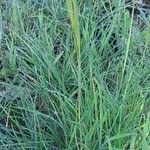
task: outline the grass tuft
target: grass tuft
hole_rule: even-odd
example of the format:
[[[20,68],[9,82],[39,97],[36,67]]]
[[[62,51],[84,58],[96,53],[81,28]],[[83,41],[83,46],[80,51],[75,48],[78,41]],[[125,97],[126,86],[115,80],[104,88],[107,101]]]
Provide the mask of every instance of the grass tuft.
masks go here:
[[[79,150],[83,149],[88,150],[118,150],[128,149],[131,150],[148,150],[150,147],[150,116],[149,112],[150,104],[150,77],[149,72],[150,68],[149,61],[150,54],[149,35],[149,18],[144,18],[147,25],[142,31],[134,20],[135,16],[134,8],[130,15],[125,4],[120,0],[115,0],[110,6],[110,1],[105,0],[89,1],[68,0],[64,1],[60,0],[43,0],[39,1],[27,0],[6,0],[0,2],[1,11],[0,16],[0,38],[2,34],[0,54],[0,149],[8,150],[15,149],[24,150],[28,149],[47,150]]]

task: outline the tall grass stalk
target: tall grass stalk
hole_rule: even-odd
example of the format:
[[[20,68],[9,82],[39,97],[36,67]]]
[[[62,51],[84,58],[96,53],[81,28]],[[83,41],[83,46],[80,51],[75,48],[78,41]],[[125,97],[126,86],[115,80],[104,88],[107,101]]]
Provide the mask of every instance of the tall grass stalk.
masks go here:
[[[122,83],[122,79],[123,81],[125,71],[128,58],[128,56],[130,48],[131,37],[132,33],[133,25],[134,16],[135,8],[135,0],[134,1],[132,10],[131,19],[131,23],[130,24],[128,37],[127,42],[127,47],[126,48],[124,60],[122,72],[122,76],[121,85]]]
[[[81,35],[80,32],[79,16],[79,14],[77,2],[76,0],[67,0],[66,3],[67,1],[68,10],[71,23],[72,30],[72,34],[74,42],[74,49],[75,49],[77,53],[78,69],[77,74],[78,72],[78,105],[79,103],[78,108],[78,118],[80,121],[81,114],[80,110],[81,108],[80,103],[81,105],[81,85],[82,87],[81,78],[81,59],[80,44],[81,39],[80,36]]]
[[[81,51],[80,47],[81,49],[81,43],[80,45],[81,39],[80,34],[81,36],[80,29],[79,18],[79,14],[77,0],[66,0],[68,8],[69,15],[71,23],[72,30],[72,34],[74,42],[74,48],[77,53],[77,57],[78,67],[77,71],[78,79],[78,101],[77,116],[79,123],[80,140],[80,144],[82,143],[81,126],[81,106],[82,108],[81,103],[81,88],[82,84],[81,77]],[[78,149],[80,149],[79,146]]]

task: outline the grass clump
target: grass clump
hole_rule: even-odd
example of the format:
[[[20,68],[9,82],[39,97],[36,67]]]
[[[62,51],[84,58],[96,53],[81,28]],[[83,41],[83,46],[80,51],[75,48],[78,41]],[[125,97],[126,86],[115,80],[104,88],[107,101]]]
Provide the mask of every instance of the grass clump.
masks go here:
[[[125,8],[125,4],[120,1],[114,1],[115,7],[106,5],[106,1],[80,1],[68,0],[64,1],[60,0],[51,1],[45,0],[38,1],[26,0],[6,0],[1,3],[3,26],[3,33],[1,50],[4,54],[1,64],[0,77],[0,148],[8,150],[13,149],[25,150],[26,149],[37,149],[41,150],[58,149],[74,150],[78,149],[93,150],[101,149],[106,150],[120,150],[126,149],[135,150],[148,150],[150,143],[150,117],[149,111],[150,101],[149,62],[149,43],[148,38],[149,24],[143,32],[137,27],[134,35],[131,31],[134,26],[133,14],[131,17]],[[144,49],[140,55],[136,53],[141,48],[137,41],[144,42]]]

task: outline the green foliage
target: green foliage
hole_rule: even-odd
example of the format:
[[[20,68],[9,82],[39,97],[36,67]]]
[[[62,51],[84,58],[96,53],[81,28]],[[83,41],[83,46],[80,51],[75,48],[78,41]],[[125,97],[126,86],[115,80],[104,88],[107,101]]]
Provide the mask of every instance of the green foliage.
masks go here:
[[[134,24],[133,18],[129,14],[124,8],[122,1],[115,1],[116,8],[112,9],[108,9],[105,5],[105,1],[101,1],[49,0],[11,0],[5,0],[1,4],[3,25],[2,49],[5,51],[0,72],[0,149],[9,150],[13,149],[24,150],[28,149],[47,150],[53,149],[70,150],[82,149],[89,150],[97,150],[101,149],[106,150],[121,150],[125,149],[136,150],[148,150],[150,145],[150,116],[149,112],[150,100],[150,81],[149,72],[150,68],[149,61],[149,24],[144,31],[140,31],[135,25],[134,35],[131,28]],[[111,45],[109,40],[114,32],[117,41],[115,45]],[[140,42],[144,43],[144,48],[139,56],[137,52],[140,48]],[[95,36],[96,31],[100,32],[100,37]],[[118,47],[117,51],[114,46]]]

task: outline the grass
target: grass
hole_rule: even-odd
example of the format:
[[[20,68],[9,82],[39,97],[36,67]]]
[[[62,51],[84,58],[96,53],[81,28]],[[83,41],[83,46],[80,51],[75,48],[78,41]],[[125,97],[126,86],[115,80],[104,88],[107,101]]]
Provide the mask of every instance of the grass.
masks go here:
[[[68,0],[64,1],[60,0],[43,0],[39,1],[27,0],[6,0],[1,2],[1,6],[3,25],[3,34],[1,51],[4,51],[0,73],[0,149],[9,150],[13,149],[24,150],[30,149],[45,150],[83,150],[81,149],[90,150],[146,150],[150,149],[150,115],[149,111],[150,105],[150,91],[149,72],[150,68],[149,61],[149,24],[143,32],[136,28],[133,34],[131,28],[134,24],[133,17],[130,17],[122,2],[117,0],[115,9],[108,10],[105,5],[105,1],[80,1]],[[140,49],[140,42],[145,44],[141,54],[136,54]],[[117,41],[111,44],[109,39],[111,39],[113,34],[115,34]]]

